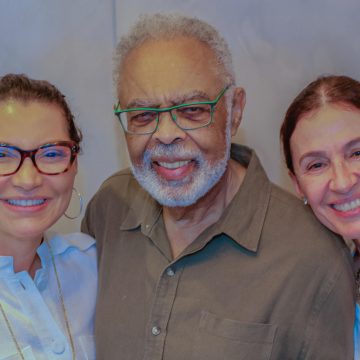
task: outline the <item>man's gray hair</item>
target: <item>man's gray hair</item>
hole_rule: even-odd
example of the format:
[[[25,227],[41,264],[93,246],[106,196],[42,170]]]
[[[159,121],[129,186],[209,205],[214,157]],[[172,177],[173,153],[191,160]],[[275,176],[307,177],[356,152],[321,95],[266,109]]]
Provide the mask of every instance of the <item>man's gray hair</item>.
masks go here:
[[[134,25],[125,36],[121,38],[114,55],[114,81],[119,96],[121,68],[123,62],[129,53],[147,40],[163,40],[172,39],[178,37],[190,37],[206,44],[214,53],[217,64],[217,73],[223,77],[224,85],[235,84],[235,77],[232,62],[232,56],[225,40],[214,27],[203,21],[194,17],[189,17],[178,14],[164,14],[158,13],[151,15],[143,15]]]

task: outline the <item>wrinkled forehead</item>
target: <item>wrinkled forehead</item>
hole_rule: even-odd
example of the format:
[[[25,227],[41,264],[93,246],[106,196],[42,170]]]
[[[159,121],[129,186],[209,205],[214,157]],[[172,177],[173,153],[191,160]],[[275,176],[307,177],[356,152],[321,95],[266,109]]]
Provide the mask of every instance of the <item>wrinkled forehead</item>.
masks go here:
[[[196,91],[202,92],[210,96],[215,91],[222,87],[222,80],[219,74],[218,68],[215,56],[212,50],[205,44],[195,39],[182,37],[169,40],[148,40],[130,52],[123,62],[119,77],[118,92],[121,105],[131,102],[133,98],[146,98],[157,99],[160,101],[168,101],[180,96]]]

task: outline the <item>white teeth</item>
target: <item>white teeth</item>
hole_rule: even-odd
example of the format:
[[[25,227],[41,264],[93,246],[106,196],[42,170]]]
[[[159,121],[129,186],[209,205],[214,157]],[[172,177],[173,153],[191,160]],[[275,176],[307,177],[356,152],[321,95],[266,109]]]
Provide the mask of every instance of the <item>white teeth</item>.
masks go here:
[[[335,204],[334,203],[333,208],[339,211],[344,212],[356,209],[356,208],[360,207],[360,199],[357,199],[350,202],[341,204]]]
[[[10,199],[6,201],[8,202],[8,203],[15,206],[22,206],[26,207],[39,205],[44,203],[46,201],[43,199],[34,199],[30,200],[18,199]]]
[[[186,160],[186,161],[168,162],[160,162],[159,160],[158,164],[163,167],[170,169],[175,169],[183,166],[188,164],[191,160]]]

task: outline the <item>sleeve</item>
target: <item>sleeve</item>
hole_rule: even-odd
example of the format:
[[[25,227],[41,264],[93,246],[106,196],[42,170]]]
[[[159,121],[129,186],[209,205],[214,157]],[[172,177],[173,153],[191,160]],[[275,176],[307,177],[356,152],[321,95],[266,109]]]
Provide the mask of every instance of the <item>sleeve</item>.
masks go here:
[[[320,297],[321,301],[317,302],[313,309],[312,315],[307,326],[307,330],[299,359],[310,360],[317,360],[321,359],[332,360],[350,360],[354,359],[354,345],[353,334],[355,314],[354,281],[350,266],[338,269],[336,278],[325,286]]]

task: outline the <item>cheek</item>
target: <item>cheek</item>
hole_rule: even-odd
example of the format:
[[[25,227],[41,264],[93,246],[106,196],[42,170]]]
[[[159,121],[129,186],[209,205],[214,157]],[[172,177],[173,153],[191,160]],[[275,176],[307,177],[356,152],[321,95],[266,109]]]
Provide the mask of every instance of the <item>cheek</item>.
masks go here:
[[[215,158],[219,158],[223,157],[226,146],[226,129],[223,124],[215,123],[208,127],[209,128],[199,129],[188,133],[188,137],[203,153]]]
[[[70,201],[72,194],[76,172],[76,171],[77,170],[73,169],[66,173],[60,175],[60,177],[58,178],[53,179],[51,186],[53,187],[54,191],[56,191],[59,198],[63,203],[67,203]]]
[[[9,184],[8,180],[9,178],[10,180],[11,176],[0,176],[0,198],[2,193],[3,194],[7,187],[8,182]]]
[[[321,203],[326,195],[327,187],[325,182],[320,179],[315,179],[311,178],[313,179],[306,179],[306,181],[300,181],[300,185],[302,190],[307,198],[309,203],[313,209],[315,212],[317,208]]]
[[[140,163],[142,160],[143,155],[148,145],[149,139],[148,137],[144,135],[135,136],[127,135],[126,140],[127,146],[130,158],[132,163]]]

